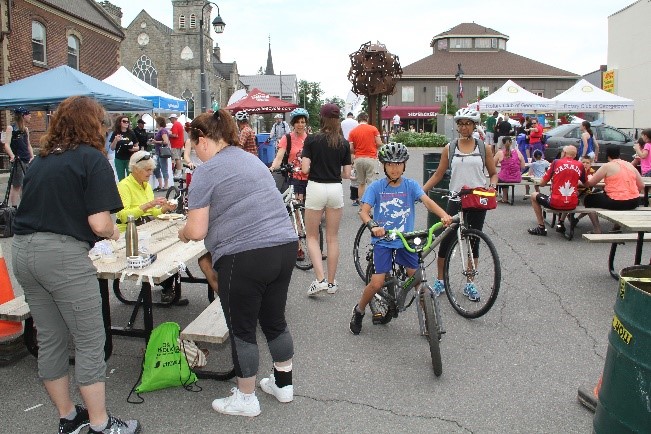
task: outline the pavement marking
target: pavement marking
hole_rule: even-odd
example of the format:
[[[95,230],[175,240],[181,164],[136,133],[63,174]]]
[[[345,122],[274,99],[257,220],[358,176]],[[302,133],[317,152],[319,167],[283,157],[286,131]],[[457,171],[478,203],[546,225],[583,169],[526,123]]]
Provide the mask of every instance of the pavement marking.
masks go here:
[[[27,412],[35,409],[42,406],[44,404],[39,404],[37,405],[36,405],[32,407],[25,409],[24,412]]]

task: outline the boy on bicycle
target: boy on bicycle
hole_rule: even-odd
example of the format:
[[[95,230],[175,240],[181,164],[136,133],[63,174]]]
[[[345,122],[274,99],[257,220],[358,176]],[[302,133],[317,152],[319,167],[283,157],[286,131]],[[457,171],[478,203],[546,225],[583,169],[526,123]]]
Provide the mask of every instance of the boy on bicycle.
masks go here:
[[[409,178],[402,177],[409,157],[407,148],[401,143],[392,142],[381,146],[378,152],[378,157],[383,166],[386,177],[375,181],[369,186],[362,197],[359,214],[362,221],[372,233],[374,273],[369,283],[364,289],[358,304],[354,307],[350,324],[350,331],[356,335],[360,333],[366,306],[383,286],[386,273],[391,270],[393,253],[395,250],[395,262],[405,267],[409,276],[414,274],[418,266],[418,255],[405,250],[401,239],[389,240],[382,238],[392,229],[404,232],[414,231],[415,209],[415,202],[420,199],[429,211],[437,215],[447,227],[453,220],[443,209],[427,196],[417,182]],[[371,207],[375,219],[370,218]]]

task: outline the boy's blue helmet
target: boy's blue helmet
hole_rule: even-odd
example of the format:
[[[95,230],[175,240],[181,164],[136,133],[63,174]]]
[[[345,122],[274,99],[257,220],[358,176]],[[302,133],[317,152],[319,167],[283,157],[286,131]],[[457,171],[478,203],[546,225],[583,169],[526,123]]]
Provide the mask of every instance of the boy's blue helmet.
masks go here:
[[[381,163],[386,163],[393,162],[395,163],[406,162],[409,158],[408,150],[406,146],[401,143],[391,142],[390,143],[382,145],[378,152],[378,157]]]

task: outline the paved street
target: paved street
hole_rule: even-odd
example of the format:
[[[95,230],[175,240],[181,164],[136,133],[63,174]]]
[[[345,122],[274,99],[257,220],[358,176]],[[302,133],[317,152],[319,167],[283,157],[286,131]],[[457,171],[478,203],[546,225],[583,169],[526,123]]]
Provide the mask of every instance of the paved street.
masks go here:
[[[347,199],[340,235],[342,253],[338,272],[339,292],[335,295],[309,299],[305,293],[314,274],[295,269],[286,312],[295,343],[294,380],[296,397],[292,404],[281,404],[258,390],[263,414],[253,419],[219,415],[210,408],[212,399],[227,395],[233,384],[200,379],[201,392],[194,393],[178,388],[144,394],[145,404],[129,405],[125,399],[138,376],[144,345],[141,340],[116,337],[107,372],[108,408],[120,418],[140,418],[146,432],[168,433],[237,432],[478,432],[502,432],[589,433],[592,429],[592,415],[575,401],[578,385],[597,381],[603,367],[617,283],[607,273],[608,245],[588,245],[579,235],[590,229],[587,219],[580,221],[574,241],[569,242],[551,230],[547,237],[532,237],[525,230],[536,223],[528,201],[522,201],[523,191],[516,190],[515,206],[503,205],[489,213],[484,230],[495,242],[502,264],[502,289],[491,312],[478,320],[466,320],[455,313],[444,296],[442,313],[447,332],[442,339],[443,375],[437,379],[432,372],[427,341],[418,335],[416,314],[413,307],[386,326],[373,326],[368,314],[361,334],[355,337],[347,330],[351,311],[363,286],[352,264],[352,242],[359,223],[356,210]],[[3,432],[55,432],[57,416],[36,376],[36,361],[31,355],[10,366],[0,368],[0,418]],[[184,285],[184,295],[190,299],[190,306],[154,310],[155,322],[176,321],[185,326],[206,306],[205,286]],[[431,151],[412,150],[406,174],[422,183],[422,155]],[[114,324],[125,324],[130,311],[112,297]],[[619,250],[619,267],[633,262],[633,245],[627,245]],[[265,344],[261,346],[261,374],[267,374],[272,366]],[[424,228],[427,211],[421,206],[418,211],[417,225]],[[228,351],[212,348],[208,359],[222,358]],[[9,264],[11,240],[0,239]]]

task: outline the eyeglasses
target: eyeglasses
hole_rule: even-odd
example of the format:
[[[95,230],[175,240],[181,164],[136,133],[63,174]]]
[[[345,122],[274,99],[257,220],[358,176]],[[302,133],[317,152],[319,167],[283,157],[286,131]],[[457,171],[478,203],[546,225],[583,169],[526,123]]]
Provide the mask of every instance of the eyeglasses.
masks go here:
[[[143,161],[148,160],[153,156],[149,153],[146,153],[139,159],[134,163],[137,164]]]
[[[458,122],[457,125],[460,126],[473,126],[476,125],[472,122]]]
[[[129,120],[123,120],[125,119],[121,120],[121,123],[129,123]]]
[[[189,133],[190,133],[190,130],[194,130],[197,131],[197,136],[200,137],[204,137],[205,135],[205,134],[201,129],[194,127],[192,127],[190,122],[186,122],[185,125],[185,131]]]

